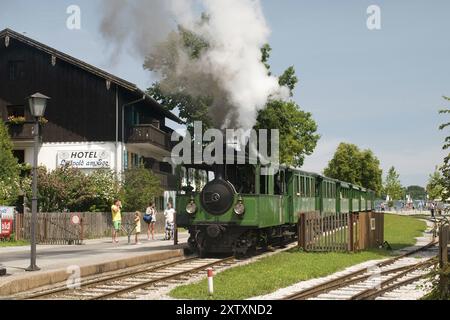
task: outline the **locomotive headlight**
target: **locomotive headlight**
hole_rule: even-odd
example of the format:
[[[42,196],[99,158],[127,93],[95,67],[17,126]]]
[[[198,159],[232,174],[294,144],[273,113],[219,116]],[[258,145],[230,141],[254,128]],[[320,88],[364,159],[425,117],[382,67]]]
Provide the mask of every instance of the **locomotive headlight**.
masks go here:
[[[243,203],[242,197],[240,197],[237,204],[235,205],[234,210],[235,214],[238,216],[243,216],[245,212],[245,205]]]
[[[191,215],[194,215],[197,211],[197,207],[195,203],[194,198],[192,197],[190,202],[186,207],[186,212]]]

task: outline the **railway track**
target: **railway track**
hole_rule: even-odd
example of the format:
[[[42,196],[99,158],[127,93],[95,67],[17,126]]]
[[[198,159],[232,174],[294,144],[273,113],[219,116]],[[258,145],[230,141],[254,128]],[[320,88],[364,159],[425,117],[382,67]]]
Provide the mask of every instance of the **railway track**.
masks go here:
[[[45,292],[34,294],[24,298],[28,300],[92,300],[119,299],[137,299],[151,293],[152,290],[158,290],[162,287],[168,286],[174,283],[187,281],[191,276],[202,272],[211,266],[217,270],[237,263],[234,257],[229,257],[222,259],[202,259],[194,257],[180,260],[155,266],[132,273],[126,273],[114,276],[104,279],[99,279],[82,283],[78,289],[71,289],[66,287]]]
[[[413,286],[429,274],[432,269],[437,263],[437,258],[419,260],[411,256],[421,252],[435,249],[436,242],[432,242],[424,246],[413,251],[377,264],[371,267],[358,270],[293,294],[283,298],[283,300],[370,300],[380,298],[400,288],[407,286]]]
[[[214,267],[215,271],[245,263],[248,260],[240,260],[233,257],[227,257],[222,259],[190,257],[170,262],[165,262],[136,270],[127,270],[119,274],[105,276],[82,282],[79,287],[75,289],[71,289],[66,286],[62,286],[58,288],[18,297],[19,299],[34,300],[97,300],[120,299],[139,299],[165,288],[175,285],[184,284],[191,279],[201,275],[205,272],[207,268]],[[250,259],[258,259],[262,257],[289,250],[297,245],[294,243],[273,251],[263,251],[259,252]]]

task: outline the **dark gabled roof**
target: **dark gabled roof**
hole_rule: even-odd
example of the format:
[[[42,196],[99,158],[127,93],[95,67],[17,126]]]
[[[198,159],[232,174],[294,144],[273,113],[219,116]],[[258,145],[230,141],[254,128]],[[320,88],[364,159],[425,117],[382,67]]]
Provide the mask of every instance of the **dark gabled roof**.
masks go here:
[[[129,91],[140,96],[145,96],[145,101],[162,113],[169,119],[179,123],[184,123],[181,119],[163,107],[155,100],[140,89],[134,84],[109,73],[82,61],[50,47],[10,29],[5,29],[0,32],[0,39],[7,36],[39,50],[47,53],[56,57],[56,58],[78,67],[88,72],[106,80],[108,80],[112,83],[116,84]]]

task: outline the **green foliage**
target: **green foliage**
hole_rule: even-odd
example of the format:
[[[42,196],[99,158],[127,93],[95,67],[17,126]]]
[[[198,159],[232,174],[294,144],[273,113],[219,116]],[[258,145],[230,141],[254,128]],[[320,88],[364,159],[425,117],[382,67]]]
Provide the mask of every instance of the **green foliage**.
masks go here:
[[[9,205],[13,204],[16,200],[20,191],[20,169],[16,159],[13,155],[12,150],[12,143],[11,143],[7,128],[1,120],[0,122],[0,205]]]
[[[270,68],[271,70],[271,67],[269,63],[268,63],[272,49],[270,45],[269,44],[265,44],[261,49],[262,57],[262,61],[268,71],[268,74],[271,75]]]
[[[427,187],[426,189],[430,200],[442,199],[444,195],[445,186],[444,182],[444,178],[440,171],[436,170],[433,174],[430,175]]]
[[[285,86],[290,89],[290,94],[291,98],[293,96],[293,92],[298,82],[298,79],[296,75],[295,69],[292,65],[279,77],[279,83],[281,86]]]
[[[426,189],[420,186],[410,186],[406,188],[406,193],[411,196],[413,200],[426,200]]]
[[[41,212],[61,212],[65,211],[76,212],[94,212],[107,211],[109,207],[118,194],[119,188],[118,181],[114,172],[107,170],[97,170],[92,173],[87,175],[78,169],[67,166],[56,169],[53,171],[49,171],[41,166],[38,170],[39,207]],[[31,199],[31,189],[28,189],[28,199]]]
[[[391,167],[388,172],[385,180],[384,185],[383,193],[389,196],[391,200],[399,200],[403,198],[404,196],[404,190],[402,186],[399,178],[400,176],[396,171],[394,167]]]
[[[275,100],[268,103],[267,107],[259,112],[257,119],[256,129],[278,129],[280,132],[280,163],[295,166],[302,166],[306,155],[311,155],[315,148],[320,137],[317,133],[317,125],[313,119],[311,113],[302,111],[296,103],[292,101],[287,102]]]
[[[147,206],[149,202],[155,199],[155,197],[160,196],[163,191],[160,185],[160,181],[156,175],[155,175],[149,170],[142,167],[137,167],[125,171],[123,175],[123,183],[121,193],[122,202],[124,206],[124,210],[129,212],[139,210],[143,211]]]
[[[440,169],[443,176],[443,179],[442,183],[444,187],[443,193],[442,195],[443,199],[447,199],[450,198],[450,151],[444,159],[444,163]],[[450,150],[450,136],[446,136],[444,142],[443,150]],[[439,127],[440,130],[444,130],[449,128],[450,126],[450,122],[446,122]],[[448,108],[447,108],[440,111],[440,114],[450,114],[450,109]],[[446,101],[450,101],[450,97],[443,97]]]
[[[380,167],[380,162],[371,150],[361,150],[354,144],[341,143],[338,147],[333,157],[330,161],[327,168],[324,170],[324,174],[329,177],[354,184],[359,185],[374,191],[379,195],[381,194],[382,186],[382,170]]]

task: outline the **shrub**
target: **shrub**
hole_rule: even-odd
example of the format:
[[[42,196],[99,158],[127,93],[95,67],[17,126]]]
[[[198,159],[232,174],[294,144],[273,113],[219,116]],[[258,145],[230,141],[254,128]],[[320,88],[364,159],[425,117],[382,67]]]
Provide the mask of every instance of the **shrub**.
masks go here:
[[[14,157],[12,151],[12,144],[8,133],[7,128],[1,120],[0,123],[0,205],[9,205],[13,204],[16,200],[18,196],[20,188],[20,170],[17,161]]]
[[[41,166],[38,170],[39,209],[43,212],[61,212],[65,211],[76,212],[96,212],[108,210],[114,198],[118,197],[119,189],[119,184],[116,176],[114,172],[109,170],[97,170],[88,175],[84,173],[79,169],[66,166],[50,171]],[[31,199],[31,188],[27,189],[28,199]]]
[[[133,168],[125,171],[123,175],[121,196],[124,207],[124,211],[132,212],[133,211],[139,210],[143,211],[150,201],[154,200],[156,197],[161,195],[163,191],[161,187],[159,178],[150,171],[141,166],[142,167]]]

